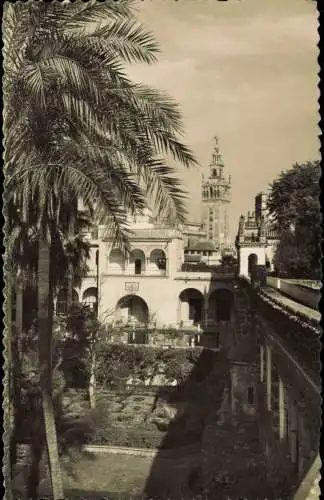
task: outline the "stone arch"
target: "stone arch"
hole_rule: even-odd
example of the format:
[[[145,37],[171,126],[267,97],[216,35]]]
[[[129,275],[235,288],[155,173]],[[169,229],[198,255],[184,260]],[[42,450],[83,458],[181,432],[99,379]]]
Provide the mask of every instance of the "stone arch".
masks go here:
[[[115,312],[115,321],[125,324],[149,324],[149,309],[147,304],[145,300],[141,297],[137,295],[133,294],[129,294],[119,299],[116,305]]]
[[[125,269],[125,257],[123,253],[120,249],[112,249],[109,255],[109,270],[113,272],[114,273],[123,273]]]
[[[203,315],[203,310],[204,298],[202,293],[198,289],[194,288],[188,288],[183,290],[179,295],[179,301],[178,318],[179,322],[184,326],[188,325],[196,325],[201,323]]]
[[[96,312],[98,307],[97,287],[89,287],[83,292],[82,301],[83,304],[89,306],[92,311]]]
[[[130,252],[130,256],[129,260],[130,264],[130,273],[133,274],[140,275],[146,272],[146,260],[144,251],[140,249],[135,249]]]
[[[165,274],[166,270],[166,256],[165,252],[161,249],[154,249],[150,254],[150,270],[152,273],[161,274]]]
[[[224,288],[220,288],[222,289],[215,290],[210,294],[208,302],[208,320],[212,322],[225,321],[230,321],[232,316],[232,312],[234,303],[234,297],[233,293],[229,290]]]
[[[59,290],[59,291],[56,298],[56,314],[60,315],[61,314],[67,314],[67,288],[63,288]],[[79,301],[79,296],[75,289],[73,289],[72,294],[72,303],[78,303]]]
[[[256,253],[250,253],[248,257],[248,274],[251,275],[252,270],[254,266],[258,264],[258,257]]]

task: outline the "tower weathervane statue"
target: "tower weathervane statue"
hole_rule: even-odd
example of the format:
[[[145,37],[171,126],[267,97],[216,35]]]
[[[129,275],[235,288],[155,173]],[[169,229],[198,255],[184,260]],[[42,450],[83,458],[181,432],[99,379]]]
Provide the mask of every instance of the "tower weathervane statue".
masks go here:
[[[202,201],[203,207],[202,214],[203,220],[202,220],[204,229],[207,235],[207,239],[213,242],[216,248],[224,249],[229,247],[229,207],[231,200],[231,178],[224,178],[224,165],[221,153],[220,153],[218,136],[214,136],[214,147],[212,155],[212,160],[209,166],[210,171],[207,180],[202,176]]]

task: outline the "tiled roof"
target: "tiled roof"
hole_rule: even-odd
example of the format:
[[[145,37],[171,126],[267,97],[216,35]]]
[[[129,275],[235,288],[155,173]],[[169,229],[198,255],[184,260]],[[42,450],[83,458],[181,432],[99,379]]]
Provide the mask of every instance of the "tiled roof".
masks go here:
[[[151,228],[153,229],[139,229],[135,231],[134,230],[134,235],[131,236],[131,239],[148,239],[152,238],[153,239],[167,239],[177,237],[182,237],[181,232],[175,229],[171,228],[159,228],[155,229]]]
[[[147,240],[166,240],[172,238],[181,238],[182,236],[181,232],[175,229],[171,228],[145,228],[141,229],[132,230],[130,237],[130,241]]]

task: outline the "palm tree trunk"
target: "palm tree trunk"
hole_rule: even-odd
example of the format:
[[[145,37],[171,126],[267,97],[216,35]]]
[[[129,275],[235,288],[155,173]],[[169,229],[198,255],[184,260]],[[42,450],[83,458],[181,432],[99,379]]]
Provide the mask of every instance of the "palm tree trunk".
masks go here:
[[[89,390],[89,394],[90,406],[93,410],[96,406],[96,379],[95,372],[96,364],[96,360],[95,345],[91,345],[90,360],[90,371]]]
[[[40,437],[35,434],[32,438],[32,442],[30,447],[31,455],[31,460],[28,477],[27,484],[27,495],[28,499],[34,500],[38,500],[38,492],[40,480],[40,465],[44,447],[44,443]]]
[[[21,379],[21,355],[19,347],[19,344],[21,340],[23,325],[22,326],[23,306],[23,285],[20,279],[18,277],[16,287],[16,303],[15,326],[15,330],[12,335],[12,371],[13,375],[12,386],[13,416],[13,428],[10,443],[10,449],[11,469],[16,464],[17,454],[18,435],[22,425],[21,389],[20,385]]]
[[[9,431],[4,434],[5,441],[4,444],[4,456],[5,472],[4,476],[5,484],[5,488],[8,500],[9,500],[13,497],[12,490],[12,469],[10,443],[12,436],[12,421],[13,409],[12,386],[12,276],[10,263],[8,263],[6,279],[6,326],[5,330],[6,334],[5,343],[6,348],[5,357],[6,365],[4,385],[4,421],[5,427],[3,427]]]
[[[74,275],[73,265],[71,261],[68,262],[67,282],[67,311],[65,312],[69,313],[70,310],[73,302],[73,273]]]
[[[73,291],[74,273],[73,262],[69,258],[68,265],[67,288],[67,312],[69,312],[71,308],[73,301]],[[76,211],[77,207],[74,202],[71,202],[71,212],[69,216],[68,227],[68,237],[73,239],[75,231],[75,223]]]
[[[52,286],[50,282],[50,247],[44,234],[41,233],[39,243],[38,268],[38,313],[39,323],[38,336],[39,344],[40,382],[42,397],[42,404],[49,466],[53,494],[54,500],[64,500],[63,484],[59,459],[57,435],[56,431],[52,393],[52,333],[53,313]]]
[[[22,280],[18,278],[17,280],[16,289],[16,312],[15,319],[16,329],[15,329],[17,341],[19,347],[19,340],[21,340],[22,333],[23,329],[23,297],[24,289]]]

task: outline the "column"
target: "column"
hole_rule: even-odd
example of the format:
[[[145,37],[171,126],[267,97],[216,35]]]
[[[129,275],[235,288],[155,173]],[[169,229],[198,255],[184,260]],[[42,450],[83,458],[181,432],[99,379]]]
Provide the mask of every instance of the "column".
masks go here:
[[[208,325],[208,298],[205,294],[204,300],[203,311],[203,323],[205,327],[206,329]]]
[[[181,303],[181,319],[185,325],[189,320],[189,302],[183,301]]]
[[[128,275],[130,274],[130,259],[128,255],[125,259],[125,274]]]
[[[296,463],[298,458],[297,445],[298,447],[298,440],[297,436],[298,430],[298,424],[296,407],[295,406],[293,402],[290,409],[290,429],[289,434],[290,450],[290,454],[292,463]]]
[[[239,271],[239,275],[242,276],[247,274],[246,263],[244,259],[245,256],[241,255],[243,254],[243,250],[244,249],[240,248],[238,250],[238,255]]]
[[[208,324],[208,308],[207,310],[204,306],[202,312],[202,326],[205,328],[207,328]]]
[[[279,382],[278,387],[279,393],[278,397],[279,403],[279,436],[281,440],[285,438],[285,394],[284,385],[282,380],[279,376]]]
[[[264,382],[264,350],[264,346],[262,345],[260,345],[260,381],[263,382]]]
[[[235,394],[235,390],[237,379],[235,369],[234,367],[231,367],[230,372],[230,403],[232,415],[235,413],[236,407]]]
[[[57,297],[54,297],[53,300],[53,307],[54,313],[56,316],[57,312]],[[80,295],[80,301],[82,297]]]
[[[269,346],[267,344],[266,349],[266,391],[267,407],[268,411],[271,411],[271,389],[272,385],[271,380],[272,359],[271,350]]]

